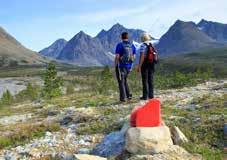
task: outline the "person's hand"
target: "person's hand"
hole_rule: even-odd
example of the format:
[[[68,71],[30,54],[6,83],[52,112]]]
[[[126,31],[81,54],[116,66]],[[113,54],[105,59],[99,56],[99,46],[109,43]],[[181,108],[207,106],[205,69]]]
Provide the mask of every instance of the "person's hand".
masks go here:
[[[156,53],[154,57],[155,61],[158,61],[158,57]]]
[[[137,72],[141,72],[141,67],[139,65],[137,68]]]

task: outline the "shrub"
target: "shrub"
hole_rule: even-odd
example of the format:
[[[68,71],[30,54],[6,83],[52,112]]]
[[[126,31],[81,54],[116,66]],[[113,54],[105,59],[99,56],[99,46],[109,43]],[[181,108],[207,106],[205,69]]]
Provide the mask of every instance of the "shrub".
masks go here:
[[[96,86],[96,91],[97,89],[98,93],[103,94],[109,94],[110,92],[110,90],[112,90],[116,89],[116,86],[113,84],[115,84],[114,80],[113,75],[109,67],[107,66],[106,65],[102,71],[101,71],[100,75],[98,75],[96,82],[95,80]]]
[[[14,67],[18,66],[18,62],[14,60],[10,60],[9,65],[10,67]]]
[[[28,64],[28,61],[26,60],[21,60],[21,63]]]
[[[72,84],[68,84],[66,90],[66,94],[70,94],[74,93],[74,85]]]
[[[62,84],[63,86],[63,82],[62,78],[57,76],[57,72],[56,67],[53,63],[49,63],[47,67],[45,72],[43,76],[44,81],[43,96],[46,98],[51,98],[59,96],[62,94],[61,90]]]
[[[8,105],[12,104],[14,100],[12,95],[11,94],[9,90],[5,90],[7,91],[3,93],[1,100],[1,105]]]
[[[38,86],[34,86],[30,83],[28,83],[27,88],[24,90],[23,90],[16,95],[16,99],[17,103],[19,101],[29,100],[33,100],[32,101],[37,99],[39,96],[39,91],[40,93],[39,88]]]

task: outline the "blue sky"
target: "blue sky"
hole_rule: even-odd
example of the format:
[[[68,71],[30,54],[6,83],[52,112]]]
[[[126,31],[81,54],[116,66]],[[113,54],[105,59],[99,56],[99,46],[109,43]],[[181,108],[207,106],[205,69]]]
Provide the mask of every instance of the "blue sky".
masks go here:
[[[158,38],[165,33],[172,24],[178,19],[186,21],[193,21],[198,22],[203,18],[209,20],[227,23],[227,0],[217,0],[213,1],[203,0],[190,0],[186,1],[182,0],[173,0],[169,1],[165,0],[2,0],[0,3],[0,25],[24,45],[29,48],[38,51],[49,45],[57,39],[60,38],[64,38],[68,40],[81,30],[94,37],[101,29],[109,29],[114,24],[118,22],[129,28],[139,28],[150,32],[153,36]]]

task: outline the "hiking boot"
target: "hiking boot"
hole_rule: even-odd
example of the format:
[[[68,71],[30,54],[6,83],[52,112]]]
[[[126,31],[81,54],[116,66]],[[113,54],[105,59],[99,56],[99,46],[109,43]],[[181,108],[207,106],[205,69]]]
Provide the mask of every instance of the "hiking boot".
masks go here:
[[[127,101],[123,99],[124,100],[120,100],[121,103],[123,103]]]
[[[140,100],[147,100],[147,97],[140,97]]]
[[[130,100],[132,99],[132,94],[129,94],[128,98],[127,96],[128,100]]]

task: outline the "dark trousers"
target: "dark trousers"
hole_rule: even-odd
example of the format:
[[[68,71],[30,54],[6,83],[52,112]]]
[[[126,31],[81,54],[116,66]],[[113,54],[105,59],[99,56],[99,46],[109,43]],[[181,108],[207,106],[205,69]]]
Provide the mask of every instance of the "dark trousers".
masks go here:
[[[126,68],[121,68],[117,67],[115,68],[116,70],[116,75],[119,87],[120,97],[120,101],[124,101],[126,99],[124,98],[128,98],[130,97],[130,93],[127,81],[127,78],[130,71]]]
[[[154,68],[154,64],[152,63],[148,63],[144,62],[141,68],[142,81],[143,89],[143,98],[147,98],[152,99],[154,97],[153,88],[153,80]]]

